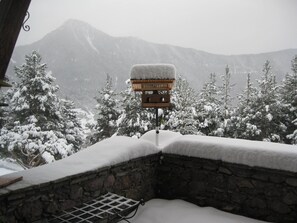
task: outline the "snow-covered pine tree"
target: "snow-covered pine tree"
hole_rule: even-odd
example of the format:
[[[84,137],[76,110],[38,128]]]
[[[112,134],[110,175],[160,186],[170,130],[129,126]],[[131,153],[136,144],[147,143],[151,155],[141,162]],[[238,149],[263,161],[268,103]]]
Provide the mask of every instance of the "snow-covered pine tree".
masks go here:
[[[196,104],[196,108],[198,121],[198,130],[202,132],[203,134],[208,135],[215,135],[215,131],[220,127],[220,104],[218,99],[218,95],[219,91],[216,84],[216,75],[212,72],[209,77],[209,81],[205,83],[199,95],[198,100]]]
[[[257,89],[252,86],[251,78],[251,74],[249,72],[247,75],[247,82],[246,87],[243,91],[238,97],[238,102],[239,100],[238,106],[236,110],[237,116],[236,114],[237,120],[235,125],[235,129],[233,137],[235,138],[252,139],[256,139],[258,136],[260,141],[260,136],[261,130],[257,128],[257,126],[253,124],[251,124],[251,120],[253,116],[254,110],[252,107],[252,103],[256,100],[257,90]]]
[[[193,88],[189,84],[187,80],[180,76],[179,75],[176,81],[175,87],[172,93],[171,99],[174,106],[171,110],[165,110],[164,123],[165,128],[170,130],[179,132],[182,134],[197,134],[198,132],[197,125],[198,127],[197,121],[196,102],[197,96]]]
[[[221,99],[222,103],[221,110],[220,114],[222,115],[221,119],[222,121],[219,130],[223,129],[223,135],[226,137],[232,137],[235,133],[236,129],[235,125],[237,120],[235,109],[231,108],[232,101],[233,99],[231,95],[232,88],[235,84],[231,84],[231,75],[230,70],[228,64],[225,69],[225,73],[221,76],[222,80],[222,86],[218,89],[220,89],[219,93],[221,94]],[[217,132],[222,136],[222,132],[217,130]]]
[[[221,95],[221,99],[223,102],[222,112],[223,116],[225,119],[229,118],[230,114],[230,110],[232,99],[231,94],[232,86],[233,86],[231,83],[231,75],[230,70],[228,64],[225,69],[225,74],[221,76],[222,80],[222,85],[220,88]]]
[[[8,116],[7,113],[7,100],[4,93],[3,93],[0,88],[0,130],[4,125]]]
[[[61,132],[65,137],[67,141],[68,144],[72,144],[73,146],[74,151],[76,152],[81,149],[82,144],[83,146],[84,138],[84,132],[79,119],[79,115],[77,110],[75,109],[74,102],[66,99],[61,99],[60,102],[60,111],[63,118],[61,127],[62,127]]]
[[[35,51],[25,57],[25,63],[21,66],[14,69],[20,81],[10,90],[9,95],[11,96],[9,104],[10,106],[10,120],[1,130],[0,143],[1,149],[6,149],[15,158],[19,159],[27,167],[35,166],[68,156],[74,152],[73,145],[69,145],[63,134],[60,130],[63,125],[61,112],[59,110],[59,101],[56,95],[58,88],[54,83],[54,79],[50,72],[46,71],[47,67],[45,63],[41,63],[42,57]]]
[[[92,134],[91,139],[91,143],[93,144],[99,141],[110,137],[114,134],[116,133],[117,129],[117,123],[116,123],[119,117],[120,113],[120,109],[118,105],[118,102],[117,95],[113,88],[112,79],[109,74],[107,74],[105,86],[99,91],[98,92],[98,96],[95,98],[97,102],[97,104],[95,108],[97,112],[96,114],[97,118],[97,122],[93,133]]]
[[[7,98],[7,94],[3,91],[2,91],[0,87],[0,141],[1,139],[1,129],[4,127],[8,120],[10,116],[9,115],[7,104],[8,100]],[[0,147],[0,158],[7,157],[9,155],[7,151],[8,150],[1,149],[1,146]],[[1,145],[1,141],[0,144]]]
[[[285,133],[284,140],[287,143],[293,144],[297,144],[297,55],[295,55],[291,62],[291,67],[292,73],[287,74],[284,79],[280,93],[281,97],[282,107],[282,121],[287,128]]]
[[[267,141],[280,142],[284,140],[280,137],[285,130],[285,125],[281,123],[280,119],[281,113],[281,104],[279,100],[278,89],[275,82],[275,76],[272,72],[270,62],[266,61],[263,68],[263,74],[260,80],[258,80],[259,88],[256,97],[251,102],[251,114],[250,123],[252,126],[256,126],[259,131],[260,129],[259,135],[254,136],[250,139],[257,140],[262,140]]]
[[[141,107],[141,99],[140,94],[133,92],[129,81],[127,81],[127,89],[121,93],[121,99],[120,103],[122,108],[121,114],[118,120],[118,135],[122,135],[134,137],[139,137],[149,130],[153,129],[154,121],[155,120],[154,115],[154,111],[151,109],[145,109]]]

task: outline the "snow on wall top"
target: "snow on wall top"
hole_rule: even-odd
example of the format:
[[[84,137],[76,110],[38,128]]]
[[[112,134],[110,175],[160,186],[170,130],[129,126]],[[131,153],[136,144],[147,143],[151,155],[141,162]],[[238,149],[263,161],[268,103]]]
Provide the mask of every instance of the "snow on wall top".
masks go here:
[[[154,137],[155,131],[150,131],[142,136],[140,140],[123,136],[117,136],[104,140],[89,147],[71,156],[61,160],[45,165],[31,169],[9,174],[7,176],[23,176],[23,180],[6,187],[7,191],[15,190],[34,185],[36,185],[61,179],[85,172],[107,167],[136,158],[158,153],[161,151],[168,154],[173,154],[217,160],[233,163],[288,171],[297,172],[297,146],[255,141],[205,136],[183,135],[168,131],[160,131],[159,148],[154,145],[155,138]]]
[[[174,132],[166,130],[159,130],[159,148],[161,149],[169,144],[175,139],[183,135],[179,134],[181,133],[175,132]],[[155,130],[151,130],[142,135],[140,139],[144,140],[149,141],[155,144],[156,135],[156,131]]]
[[[97,143],[66,158],[52,163],[27,170],[22,171],[9,174],[9,176],[23,176],[23,180],[7,187],[6,188],[10,190],[14,190],[32,185],[36,185],[60,179],[81,173],[94,170],[101,168],[106,167],[140,157],[143,157],[160,152],[152,143],[145,141],[123,136],[116,136]]]
[[[174,65],[170,64],[137,64],[132,67],[130,76],[131,80],[135,80],[154,79],[168,79],[172,80],[175,79],[176,75],[176,70]]]
[[[274,169],[297,172],[297,146],[274,143],[237,139],[223,138],[207,136],[200,136],[186,135],[177,138],[162,149],[164,153],[182,155],[223,161],[233,163]]]

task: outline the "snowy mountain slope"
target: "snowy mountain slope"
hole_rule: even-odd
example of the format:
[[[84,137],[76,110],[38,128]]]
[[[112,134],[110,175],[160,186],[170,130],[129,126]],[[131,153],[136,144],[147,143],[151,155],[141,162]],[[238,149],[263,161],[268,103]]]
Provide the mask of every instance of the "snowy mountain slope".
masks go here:
[[[247,73],[251,72],[254,78],[259,77],[264,63],[267,59],[271,60],[273,68],[276,73],[279,80],[290,70],[290,62],[293,56],[297,53],[297,49],[293,49],[276,52],[251,55],[216,55],[193,49],[178,47],[169,45],[155,44],[131,37],[113,37],[106,34],[81,21],[73,20],[69,20],[59,28],[48,34],[42,39],[30,45],[16,47],[13,54],[7,76],[13,78],[13,66],[24,63],[24,56],[34,50],[39,51],[43,57],[44,61],[53,72],[53,76],[57,77],[57,82],[60,86],[62,95],[74,100],[78,106],[93,109],[95,102],[94,97],[97,90],[104,86],[107,72],[112,77],[118,89],[125,89],[125,80],[129,78],[129,73],[133,64],[144,63],[170,63],[175,65],[177,69],[177,73],[185,76],[195,89],[199,89],[208,78],[209,74],[215,72],[218,77],[225,72],[225,68],[228,63],[230,68],[233,81],[236,85],[237,92],[244,87]]]

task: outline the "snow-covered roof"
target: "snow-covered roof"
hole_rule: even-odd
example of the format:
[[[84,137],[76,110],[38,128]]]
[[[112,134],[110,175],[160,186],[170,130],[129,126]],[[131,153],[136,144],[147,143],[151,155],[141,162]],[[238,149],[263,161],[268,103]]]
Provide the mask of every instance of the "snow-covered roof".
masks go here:
[[[154,79],[152,80],[161,79],[166,79],[175,80],[176,74],[176,70],[174,65],[170,64],[137,64],[132,67],[130,76],[131,80],[141,80]]]

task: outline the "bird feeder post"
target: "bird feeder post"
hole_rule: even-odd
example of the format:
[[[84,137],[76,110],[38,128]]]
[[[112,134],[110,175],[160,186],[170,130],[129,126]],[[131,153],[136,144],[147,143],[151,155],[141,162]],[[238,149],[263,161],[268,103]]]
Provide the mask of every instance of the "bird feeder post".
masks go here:
[[[158,115],[158,108],[155,108],[156,116],[156,139],[155,140],[156,146],[159,146],[159,130]]]
[[[159,125],[158,108],[167,108],[171,107],[170,98],[170,93],[173,88],[175,81],[175,69],[174,65],[168,64],[142,64],[138,65],[134,65],[131,70],[131,77],[132,89],[137,92],[137,91],[142,93],[142,108],[155,108],[156,122],[156,145],[159,146]]]

